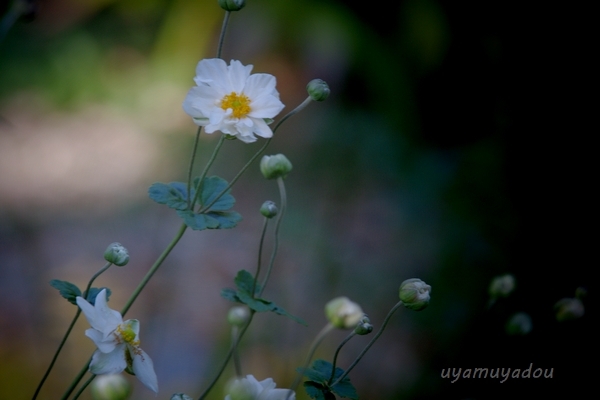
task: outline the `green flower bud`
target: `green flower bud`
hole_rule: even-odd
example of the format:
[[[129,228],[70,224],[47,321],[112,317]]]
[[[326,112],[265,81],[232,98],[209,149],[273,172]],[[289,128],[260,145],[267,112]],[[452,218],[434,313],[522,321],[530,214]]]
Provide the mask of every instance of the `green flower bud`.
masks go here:
[[[320,79],[313,79],[308,83],[307,87],[307,91],[312,100],[317,101],[324,101],[328,97],[330,93],[330,89],[327,83]]]
[[[284,178],[292,169],[292,165],[290,161],[282,154],[276,154],[278,155],[269,156],[265,155],[261,160],[260,165],[260,169],[263,175],[267,179],[275,179],[280,177]]]
[[[560,300],[556,303],[554,307],[556,312],[556,319],[560,322],[576,319],[582,317],[584,314],[585,310],[584,306],[582,302],[579,298],[565,298]]]
[[[227,11],[238,11],[242,9],[245,5],[245,0],[218,0],[218,2],[221,8]]]
[[[262,205],[260,209],[260,213],[267,218],[272,218],[276,216],[278,212],[278,208],[277,207],[273,201],[265,201]]]
[[[245,325],[248,321],[250,317],[250,313],[247,307],[243,306],[235,306],[230,309],[227,316],[228,321],[231,325],[240,327]]]
[[[505,328],[507,334],[512,335],[525,335],[529,333],[532,329],[532,321],[530,316],[526,313],[522,312],[519,312],[511,316],[511,317],[507,322]]]
[[[431,286],[419,279],[415,278],[405,280],[401,283],[399,291],[399,298],[407,308],[417,311],[422,310],[427,307],[430,301],[430,296]]]
[[[92,383],[91,390],[92,398],[95,400],[124,400],[128,399],[131,392],[131,387],[127,379],[120,374],[108,374],[97,376],[95,380]]]
[[[491,282],[489,288],[489,293],[491,298],[494,299],[502,297],[507,297],[510,293],[514,291],[515,287],[515,279],[513,275],[509,274],[504,275],[495,277]]]
[[[177,394],[173,394],[170,400],[193,400],[193,398],[185,394],[181,393],[175,393]]]
[[[359,322],[354,330],[355,333],[359,335],[366,335],[372,332],[373,328],[372,324],[370,324],[370,319],[365,315],[363,315],[363,316]]]
[[[118,266],[123,266],[127,264],[129,260],[129,255],[127,249],[119,243],[116,242],[109,245],[105,251],[104,256],[105,260],[114,264]]]
[[[327,318],[336,328],[347,329],[355,328],[358,323],[360,322],[364,315],[363,311],[359,305],[351,301],[346,297],[338,297],[328,302],[325,307],[325,313]]]

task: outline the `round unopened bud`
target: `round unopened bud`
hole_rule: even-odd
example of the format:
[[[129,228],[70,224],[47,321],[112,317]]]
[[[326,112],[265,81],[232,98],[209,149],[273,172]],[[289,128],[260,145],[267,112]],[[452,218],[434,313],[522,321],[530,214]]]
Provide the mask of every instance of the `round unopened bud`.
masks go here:
[[[363,311],[359,305],[351,301],[346,297],[338,297],[328,302],[325,307],[325,313],[327,318],[336,328],[347,329],[354,329],[364,315]]]
[[[227,11],[238,11],[242,9],[245,5],[245,0],[218,0],[218,2],[221,8]]]
[[[174,393],[170,399],[171,400],[193,400],[193,398],[185,394],[181,393],[176,393],[175,395]]]
[[[312,79],[307,85],[307,91],[312,100],[317,101],[325,101],[330,94],[330,89],[327,83],[320,79]]]
[[[363,315],[363,316],[356,326],[354,330],[355,333],[359,335],[366,335],[372,332],[373,328],[372,324],[370,323],[370,319],[366,316],[368,315]]]
[[[265,155],[261,160],[260,165],[260,169],[263,175],[267,179],[275,179],[280,177],[284,178],[292,169],[292,165],[290,161],[282,154],[276,154],[278,155],[269,156]]]
[[[556,312],[556,319],[560,322],[576,319],[582,317],[584,314],[585,310],[584,306],[582,302],[579,298],[565,298],[560,300],[556,303],[554,307]]]
[[[509,274],[504,275],[495,277],[491,282],[489,287],[489,291],[490,297],[494,299],[502,297],[507,297],[510,293],[514,291],[515,287],[515,279],[513,275]]]
[[[430,296],[431,286],[427,284],[420,279],[416,278],[412,278],[406,280],[401,283],[399,291],[399,298],[407,308],[417,311],[422,310],[427,307],[430,301]]]
[[[117,242],[116,242],[109,245],[106,250],[104,254],[105,260],[115,265],[119,266],[123,266],[127,264],[129,260],[129,256],[128,251],[124,246]]]
[[[267,218],[272,218],[276,216],[278,212],[278,208],[274,202],[269,200],[270,201],[265,201],[262,205],[260,209],[260,213]]]
[[[91,390],[92,398],[95,400],[126,400],[129,396],[131,392],[131,387],[127,379],[120,374],[106,374],[97,376],[95,380],[92,383]]]
[[[227,316],[227,320],[231,325],[240,327],[246,324],[250,317],[250,313],[247,307],[243,306],[235,306],[230,309]]]
[[[525,335],[529,333],[532,329],[532,322],[531,318],[527,313],[523,312],[518,312],[511,316],[507,322],[505,328],[507,334],[512,335]]]

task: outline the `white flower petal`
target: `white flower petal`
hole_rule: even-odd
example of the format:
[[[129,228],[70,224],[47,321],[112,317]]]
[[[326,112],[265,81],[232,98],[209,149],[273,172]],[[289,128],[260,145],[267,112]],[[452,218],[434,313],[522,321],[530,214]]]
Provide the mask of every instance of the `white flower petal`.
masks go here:
[[[274,135],[271,129],[263,119],[257,118],[252,118],[252,119],[254,123],[254,133],[264,138],[270,138]]]
[[[287,396],[291,389],[271,389],[263,391],[257,399],[258,400],[295,400],[295,393],[290,394],[289,399]]]
[[[153,363],[150,357],[143,350],[139,349],[131,349],[129,353],[134,354],[133,359],[133,371],[138,379],[148,388],[158,394],[158,386],[157,377],[154,370]]]
[[[249,76],[243,89],[244,92],[248,97],[253,98],[266,94],[271,95],[275,89],[276,83],[276,78],[269,74],[260,73]]]
[[[227,92],[231,92],[231,85],[228,78],[228,69],[224,60],[216,58],[212,59],[204,59],[199,62],[196,68],[196,75],[195,80],[199,87],[201,83],[214,87],[217,87]]]
[[[232,91],[237,93],[241,93],[245,89],[246,82],[250,75],[253,66],[251,65],[244,66],[240,61],[235,60],[231,60],[230,64],[228,68],[230,82]]]
[[[102,289],[96,297],[94,306],[81,297],[77,297],[76,301],[86,317],[92,328],[96,329],[106,334],[112,332],[123,321],[120,313],[108,307],[106,299],[106,289]]]
[[[113,351],[118,343],[113,333],[106,335],[99,331],[95,329],[89,329],[85,331],[85,335],[91,339],[101,352],[105,353],[109,353]]]
[[[123,343],[115,347],[115,350],[109,353],[104,353],[98,350],[93,355],[89,367],[89,371],[97,375],[116,373],[120,373],[126,368],[127,364],[125,358],[125,351],[126,347]]]

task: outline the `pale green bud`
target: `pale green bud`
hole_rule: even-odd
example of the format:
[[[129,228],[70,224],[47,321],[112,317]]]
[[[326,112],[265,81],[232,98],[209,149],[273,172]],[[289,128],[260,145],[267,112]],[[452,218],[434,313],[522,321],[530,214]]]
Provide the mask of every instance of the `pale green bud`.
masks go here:
[[[317,101],[324,101],[328,97],[330,93],[330,89],[327,83],[320,79],[313,79],[308,83],[307,87],[307,91],[312,100]]]
[[[104,257],[106,261],[110,262],[115,265],[119,266],[123,266],[127,264],[129,260],[128,250],[123,246],[119,243],[116,242],[109,245],[104,253]]]
[[[556,303],[554,307],[556,312],[556,319],[560,322],[576,319],[582,317],[584,314],[585,310],[584,306],[582,302],[579,298],[565,298],[560,300]]]
[[[260,169],[263,175],[267,179],[275,179],[280,177],[284,178],[292,169],[292,165],[290,161],[282,154],[276,154],[278,155],[268,156],[266,155],[262,157],[260,164]]]
[[[325,313],[327,318],[336,328],[347,329],[353,329],[360,322],[364,315],[363,311],[359,305],[351,301],[346,297],[338,297],[328,302],[325,307]]]
[[[244,306],[235,306],[230,309],[227,316],[227,320],[231,325],[240,327],[245,325],[248,321],[250,317],[250,312],[248,308]]]
[[[533,327],[531,317],[526,313],[522,312],[518,312],[510,317],[505,327],[507,334],[512,335],[526,335],[531,331]]]
[[[177,394],[173,394],[170,400],[193,400],[193,398],[185,394],[181,393],[175,393]]]
[[[242,9],[245,5],[245,0],[218,0],[218,2],[221,8],[227,11],[238,11]]]
[[[272,218],[276,216],[278,212],[278,209],[276,205],[273,201],[265,201],[262,205],[260,209],[260,213],[267,218]]]
[[[502,297],[507,297],[510,293],[514,291],[515,287],[515,279],[513,275],[509,274],[504,275],[495,277],[491,282],[489,288],[489,293],[491,298],[494,299]]]
[[[430,301],[430,296],[431,286],[419,279],[415,278],[405,280],[401,283],[399,291],[399,298],[407,308],[417,311],[422,310],[427,307]]]
[[[128,399],[131,392],[131,387],[127,379],[120,374],[106,374],[106,375],[98,375],[91,385],[91,392],[93,400],[124,400]]]
[[[356,326],[354,330],[355,333],[359,335],[366,335],[372,332],[373,328],[372,324],[370,323],[370,319],[366,316],[368,315],[363,315],[363,316]]]

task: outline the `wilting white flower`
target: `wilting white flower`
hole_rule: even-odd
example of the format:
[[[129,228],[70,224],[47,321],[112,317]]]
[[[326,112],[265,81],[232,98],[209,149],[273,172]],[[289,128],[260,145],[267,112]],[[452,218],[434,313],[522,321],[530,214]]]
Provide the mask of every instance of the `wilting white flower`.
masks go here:
[[[139,320],[131,319],[123,322],[121,314],[117,311],[110,309],[107,305],[105,288],[97,294],[94,306],[79,296],[76,301],[92,327],[84,332],[95,344],[98,348],[93,355],[89,368],[90,372],[97,375],[120,373],[127,368],[134,373],[141,382],[154,392],[158,393],[158,383],[151,358],[140,348],[139,331]]]
[[[234,136],[247,143],[256,141],[256,135],[266,138],[272,137],[273,132],[264,120],[273,118],[285,107],[279,99],[279,94],[275,88],[276,84],[276,78],[269,74],[250,74],[253,65],[244,66],[240,61],[232,60],[229,66],[221,59],[204,59],[198,63],[194,80],[197,86],[190,89],[183,103],[184,111],[192,117],[197,125],[205,127],[205,131],[209,134],[218,131]]]
[[[248,375],[244,378],[240,379],[236,379],[228,386],[228,393],[224,400],[295,400],[295,393],[292,392],[288,398],[289,389],[275,389],[276,385],[272,378],[268,378],[262,381],[258,381],[253,375]]]

